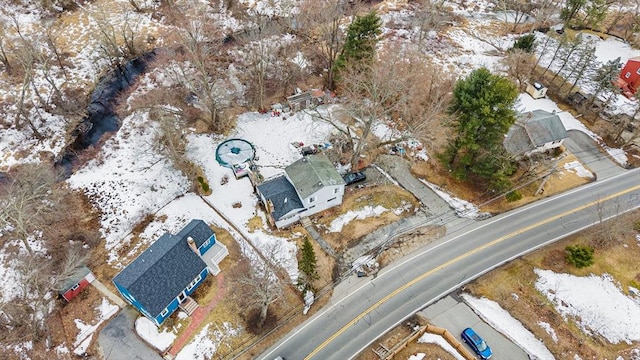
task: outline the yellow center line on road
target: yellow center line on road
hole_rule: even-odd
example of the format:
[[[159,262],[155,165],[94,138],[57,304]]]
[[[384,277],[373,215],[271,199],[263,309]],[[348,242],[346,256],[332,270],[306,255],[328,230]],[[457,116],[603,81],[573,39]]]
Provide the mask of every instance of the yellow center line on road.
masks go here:
[[[446,262],[426,272],[410,281],[387,295],[350,321],[330,337],[321,344],[304,358],[306,360],[310,359],[349,328],[366,316],[385,302],[418,282],[435,273],[448,267],[453,264],[490,247],[500,243],[512,237],[516,236],[540,226],[556,220],[564,216],[569,215],[595,205],[634,191],[640,189],[640,185],[635,186],[627,189],[589,203],[546,219],[518,230],[494,240]]]

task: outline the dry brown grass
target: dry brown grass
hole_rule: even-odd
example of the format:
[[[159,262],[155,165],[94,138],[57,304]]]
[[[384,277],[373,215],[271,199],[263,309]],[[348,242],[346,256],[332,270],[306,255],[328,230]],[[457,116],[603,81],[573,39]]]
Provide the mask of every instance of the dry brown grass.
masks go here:
[[[416,250],[435,239],[437,239],[445,235],[446,231],[446,227],[430,227],[426,228],[422,228],[413,233],[405,235],[399,238],[386,250],[381,253],[377,260],[382,268],[386,266],[394,261],[412,253]]]
[[[415,162],[410,169],[417,178],[423,178],[455,196],[480,206],[481,211],[489,212],[495,214],[514,209],[548,196],[563,192],[590,182],[592,179],[580,177],[574,172],[563,169],[564,165],[577,159],[573,154],[566,154],[556,165],[557,172],[550,176],[543,186],[544,192],[540,194],[535,194],[543,180],[537,180],[519,189],[523,196],[519,201],[509,202],[502,197],[492,199],[493,193],[480,194],[473,183],[458,180],[451,177],[449,172],[437,161],[421,162]],[[536,175],[540,178],[549,172],[549,168],[540,168]],[[520,177],[519,173],[514,175],[514,179]]]
[[[564,259],[564,249],[567,245],[578,244],[589,244],[591,229],[579,234],[575,235],[537,251],[491,272],[467,286],[467,290],[476,296],[482,296],[497,302],[536,336],[541,339],[553,354],[558,358],[568,358],[577,353],[581,358],[611,359],[621,355],[632,346],[625,344],[611,344],[602,338],[589,336],[580,331],[574,320],[565,321],[544,296],[537,291],[534,285],[537,278],[533,270],[537,268],[548,269],[562,273],[568,273],[578,276],[610,274],[621,284],[621,288],[626,291],[638,274],[637,260],[640,255],[640,247],[632,236],[623,241],[607,248],[596,251],[594,265],[583,269],[578,269],[566,263]],[[559,338],[557,343],[552,340],[549,334],[538,325],[539,320],[550,323]],[[635,220],[640,214],[637,210],[630,218]]]
[[[418,203],[414,196],[405,190],[394,185],[382,185],[362,188],[360,189],[352,187],[347,189],[341,206],[333,208],[313,217],[314,221],[319,229],[328,228],[333,220],[339,216],[348,212],[361,209],[367,206],[381,206],[389,210],[405,207],[405,211],[398,215],[390,211],[386,211],[377,217],[368,217],[362,220],[354,220],[345,225],[339,233],[322,233],[323,238],[338,252],[350,247],[359,239],[373,230],[396,221],[403,217],[412,215],[414,209],[418,207]]]

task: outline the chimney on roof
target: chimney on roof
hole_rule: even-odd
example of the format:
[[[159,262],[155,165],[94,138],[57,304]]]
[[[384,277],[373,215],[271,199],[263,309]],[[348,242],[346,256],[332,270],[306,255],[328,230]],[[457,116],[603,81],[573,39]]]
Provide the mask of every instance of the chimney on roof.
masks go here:
[[[196,246],[194,239],[190,236],[187,237],[187,242],[192,251],[198,255],[199,255],[199,251]]]

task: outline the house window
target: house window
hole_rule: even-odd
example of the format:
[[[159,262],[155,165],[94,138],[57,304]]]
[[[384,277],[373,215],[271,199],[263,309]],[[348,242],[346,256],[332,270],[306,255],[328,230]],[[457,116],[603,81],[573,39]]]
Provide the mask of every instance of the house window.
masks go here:
[[[201,248],[207,247],[210,243],[210,239],[208,239],[201,245],[200,249]]]
[[[335,196],[334,198],[332,198],[326,201],[329,203],[337,199],[336,198]]]
[[[627,72],[625,75],[625,78],[628,78],[626,79],[630,78],[631,74],[631,72]]]
[[[340,189],[336,187],[335,189],[334,187],[334,194],[337,194],[339,190]]]
[[[191,290],[201,279],[201,275],[199,275],[187,286],[187,290]]]
[[[309,202],[312,203],[316,200],[314,199],[316,198],[312,197],[310,199],[309,197]]]
[[[73,291],[77,290],[80,286],[80,284],[78,283],[71,287],[72,292]]]
[[[168,313],[169,312],[167,308],[165,308],[161,313],[160,315],[163,317],[166,317]]]

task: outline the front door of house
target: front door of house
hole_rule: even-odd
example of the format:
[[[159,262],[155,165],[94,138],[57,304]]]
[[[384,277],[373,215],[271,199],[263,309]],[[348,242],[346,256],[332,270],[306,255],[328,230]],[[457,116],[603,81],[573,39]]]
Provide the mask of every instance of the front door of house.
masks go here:
[[[178,297],[179,303],[181,303],[185,301],[187,296],[186,295],[184,291],[180,293]]]

